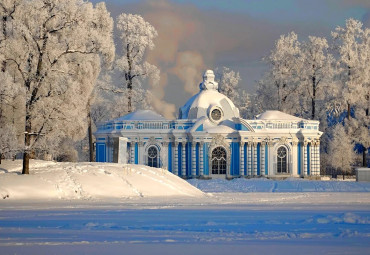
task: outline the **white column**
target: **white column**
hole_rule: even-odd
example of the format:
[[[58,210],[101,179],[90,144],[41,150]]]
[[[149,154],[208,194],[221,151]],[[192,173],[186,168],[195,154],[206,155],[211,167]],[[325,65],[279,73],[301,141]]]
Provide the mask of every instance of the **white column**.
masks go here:
[[[173,149],[174,157],[173,161],[174,163],[173,168],[174,174],[178,176],[179,175],[178,172],[178,147],[179,143],[177,142],[172,143],[174,144],[174,151]]]
[[[196,175],[196,142],[193,142],[191,143],[192,147],[192,156],[191,154],[192,158],[191,156],[192,160],[192,164],[191,173],[194,178]]]
[[[297,149],[298,141],[295,139],[293,139],[292,144],[292,155],[291,153],[292,161],[291,159],[292,164],[290,168],[289,167],[290,173],[294,176],[298,176],[298,167],[297,169],[298,163],[298,147]]]
[[[316,156],[317,158],[316,163],[317,171],[317,175],[318,175],[322,174],[320,172],[321,168],[320,170],[320,141],[317,141],[316,152]]]
[[[261,161],[260,166],[260,174],[261,176],[265,176],[265,148],[266,142],[263,141],[261,144],[260,149],[261,147],[261,156],[260,163]]]
[[[131,148],[130,149],[131,152],[129,153],[131,154],[130,157],[130,164],[134,164],[135,162],[135,142],[131,142],[130,145]]]
[[[303,142],[303,147],[302,152],[303,150],[304,167],[303,172],[305,177],[306,175],[307,177],[308,171],[307,173],[308,168],[307,170],[308,165],[307,156],[307,148],[308,142],[306,141]]]
[[[119,137],[118,154],[118,163],[123,164],[127,164],[127,160],[128,160],[126,156],[127,152],[127,140],[129,140],[125,137]]]
[[[186,142],[182,142],[182,163],[181,176],[186,176]]]
[[[199,163],[200,161],[199,165],[200,163],[199,172],[200,176],[203,176],[204,174],[204,156],[203,158],[204,149],[203,151],[204,144],[203,140],[201,143],[200,141],[200,159]]]
[[[244,176],[244,144],[246,143],[242,142],[241,142],[239,143],[240,147],[240,169],[239,174],[240,176]]]
[[[253,176],[257,176],[257,159],[258,161],[257,156],[257,142],[254,142],[253,145]]]
[[[138,164],[145,164],[145,159],[144,146],[144,142],[140,141],[139,143],[138,141]]]
[[[273,147],[274,143],[273,140],[269,139],[267,143],[268,145],[268,175],[274,175],[274,164],[276,157],[273,152]]]
[[[312,161],[311,159],[312,165],[312,175],[317,175],[317,149],[316,140],[313,144],[312,149]]]
[[[167,169],[168,169],[168,147],[169,143],[167,142],[163,142],[162,145],[163,146],[161,154],[162,168]]]
[[[252,153],[251,142],[248,142],[247,147],[247,174],[248,176],[252,176]]]

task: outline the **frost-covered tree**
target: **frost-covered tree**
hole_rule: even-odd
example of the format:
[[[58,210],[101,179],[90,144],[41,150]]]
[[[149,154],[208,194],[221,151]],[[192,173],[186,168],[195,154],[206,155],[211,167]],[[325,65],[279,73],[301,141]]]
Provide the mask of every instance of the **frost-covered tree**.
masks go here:
[[[218,90],[221,93],[225,95],[229,98],[234,102],[239,102],[240,94],[240,90],[239,83],[241,80],[239,72],[236,72],[226,67],[224,67],[219,70],[218,68],[216,71],[216,75],[215,75],[219,85]]]
[[[218,90],[219,92],[225,95],[233,101],[235,105],[239,108],[241,116],[245,117],[247,115],[248,109],[250,102],[249,94],[239,86],[241,79],[239,72],[237,72],[226,67],[220,69],[216,69],[216,79],[219,85]]]
[[[81,114],[86,107],[88,99],[100,70],[100,61],[107,63],[112,61],[114,54],[112,35],[113,22],[103,2],[98,4],[94,7],[91,3],[80,0],[35,0],[31,1],[23,0],[13,14],[11,22],[12,32],[2,43],[0,53],[1,57],[6,63],[6,71],[14,76],[15,83],[19,85],[23,91],[24,103],[22,112],[25,119],[24,132],[24,145],[23,174],[29,174],[29,160],[31,151],[48,149],[52,146],[58,146],[64,137],[79,138],[86,130],[85,114]]]
[[[265,74],[263,79],[259,83],[258,94],[260,99],[265,103],[270,105],[270,109],[277,109],[291,114],[296,113],[298,104],[297,101],[297,94],[299,87],[299,74],[301,70],[302,62],[300,59],[301,53],[300,44],[296,33],[292,32],[287,35],[281,35],[279,39],[275,42],[275,46],[268,56],[264,58],[265,62],[269,65],[269,69]],[[270,92],[266,94],[266,90]]]
[[[16,130],[13,124],[6,124],[0,128],[0,165],[2,157],[11,157],[15,155],[19,150],[20,149],[20,145],[18,141]]]
[[[333,132],[333,137],[329,145],[329,162],[331,166],[338,169],[343,173],[350,173],[352,164],[355,162],[355,157],[353,149],[354,145],[351,138],[347,134],[344,127],[340,123],[334,127]]]
[[[147,50],[155,48],[153,40],[157,36],[157,32],[153,26],[142,18],[140,15],[126,14],[124,13],[118,16],[116,24],[119,36],[119,46],[122,50],[120,57],[117,58],[116,63],[116,68],[120,74],[122,83],[112,90],[116,93],[123,94],[127,96],[127,112],[132,112],[133,110],[134,100],[141,100],[140,96],[143,92],[143,91],[140,85],[143,80],[150,77],[151,81],[155,83],[159,81],[159,69],[153,65],[144,60],[144,55]]]
[[[325,95],[330,95],[331,88],[333,81],[333,62],[334,60],[331,54],[328,53],[329,47],[326,39],[309,35],[309,40],[302,43],[301,57],[302,65],[301,72],[298,74],[301,82],[299,91],[302,108],[305,112],[304,117],[314,120],[320,119],[321,116],[326,116],[325,110],[326,110],[324,102],[326,98]]]
[[[339,71],[337,79],[339,88],[336,100],[336,105],[342,106],[341,110],[347,110],[347,119],[346,124],[348,133],[347,135],[353,138],[357,143],[362,144],[363,158],[363,165],[366,166],[366,151],[369,146],[370,132],[369,128],[370,120],[369,112],[370,104],[370,67],[369,63],[370,59],[370,32],[369,28],[363,28],[363,24],[359,21],[354,19],[348,19],[344,28],[338,26],[332,34],[334,41],[334,49],[338,55],[337,66]],[[351,112],[354,112],[354,119],[351,119]]]

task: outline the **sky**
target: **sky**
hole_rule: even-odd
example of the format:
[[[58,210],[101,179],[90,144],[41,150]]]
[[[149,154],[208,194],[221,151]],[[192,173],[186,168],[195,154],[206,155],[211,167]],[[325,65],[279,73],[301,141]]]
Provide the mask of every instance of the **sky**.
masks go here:
[[[262,76],[267,67],[262,58],[268,55],[279,35],[286,34],[292,31],[296,32],[300,41],[307,39],[309,35],[325,37],[330,41],[330,33],[338,26],[345,26],[345,20],[351,17],[362,21],[365,27],[370,27],[370,0],[364,0],[262,0],[126,0],[106,0],[107,7],[114,19],[121,13],[130,13],[142,15],[144,19],[153,25],[159,33],[155,41],[155,48],[146,55],[148,62],[157,65],[161,72],[161,80],[158,86],[150,88],[155,96],[154,109],[166,117],[171,118],[177,114],[178,108],[184,104],[190,96],[198,92],[198,86],[202,79],[202,73],[207,69],[213,69],[227,67],[240,73],[241,79],[240,86],[248,92],[253,93],[256,87],[256,83]],[[91,2],[101,2],[95,0]]]

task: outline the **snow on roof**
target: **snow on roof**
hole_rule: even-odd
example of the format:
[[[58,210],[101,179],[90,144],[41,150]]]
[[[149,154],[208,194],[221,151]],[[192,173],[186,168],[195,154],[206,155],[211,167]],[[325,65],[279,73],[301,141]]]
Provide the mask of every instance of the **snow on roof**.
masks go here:
[[[226,118],[239,117],[239,113],[238,110],[232,101],[226,96],[220,93],[216,90],[201,90],[201,91],[189,99],[183,107],[181,107],[182,116],[181,117],[182,119],[193,118],[198,118],[205,115],[207,113],[207,109],[211,106],[219,106],[225,113],[223,114],[229,113],[233,116],[225,116]]]
[[[296,117],[292,115],[287,114],[283,112],[275,110],[268,110],[257,116],[257,119],[262,120],[292,120],[296,121],[303,120],[303,119]]]
[[[151,110],[139,110],[134,112],[133,112],[121,117],[115,119],[116,121],[131,120],[166,120],[163,116]]]

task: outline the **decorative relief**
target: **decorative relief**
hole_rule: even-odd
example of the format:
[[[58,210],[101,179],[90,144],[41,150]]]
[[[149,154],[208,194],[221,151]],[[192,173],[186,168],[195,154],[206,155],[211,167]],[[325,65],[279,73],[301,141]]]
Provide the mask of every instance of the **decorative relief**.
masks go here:
[[[287,137],[282,137],[279,139],[279,143],[284,144],[286,144],[288,140]]]
[[[149,143],[152,144],[156,144],[156,140],[153,136],[149,138]]]

